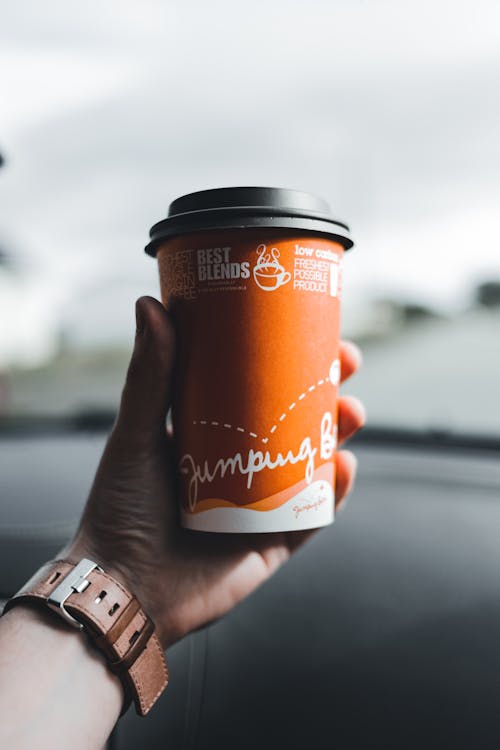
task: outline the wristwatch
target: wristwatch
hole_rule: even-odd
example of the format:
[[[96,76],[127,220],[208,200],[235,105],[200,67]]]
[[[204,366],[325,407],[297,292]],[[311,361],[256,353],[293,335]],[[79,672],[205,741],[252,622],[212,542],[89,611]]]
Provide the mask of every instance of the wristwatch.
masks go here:
[[[168,672],[163,650],[155,633],[153,621],[142,608],[138,600],[117,581],[109,575],[96,563],[88,559],[82,559],[77,565],[63,560],[50,561],[41,568],[5,606],[4,613],[19,604],[30,602],[49,608],[62,617],[68,624],[85,632],[93,645],[103,653],[110,669],[122,680],[125,696],[123,714],[133,699],[138,715],[145,716],[168,685]]]

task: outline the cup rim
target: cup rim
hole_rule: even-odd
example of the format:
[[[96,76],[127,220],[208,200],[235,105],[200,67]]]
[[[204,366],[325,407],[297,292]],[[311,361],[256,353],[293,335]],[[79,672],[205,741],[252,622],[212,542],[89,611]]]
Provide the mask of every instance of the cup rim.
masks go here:
[[[154,257],[160,243],[169,238],[202,231],[261,228],[287,229],[328,236],[343,245],[346,251],[354,245],[347,224],[333,217],[326,202],[309,193],[282,188],[246,187],[233,187],[200,191],[182,196],[171,203],[167,217],[154,225],[150,231],[150,241],[145,249],[146,253]]]

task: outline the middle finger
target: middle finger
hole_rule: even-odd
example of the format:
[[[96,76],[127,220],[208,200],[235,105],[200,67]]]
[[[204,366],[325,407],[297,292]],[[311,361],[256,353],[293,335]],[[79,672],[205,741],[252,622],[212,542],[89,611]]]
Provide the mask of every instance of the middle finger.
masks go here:
[[[361,401],[353,396],[343,396],[338,399],[338,441],[340,446],[344,442],[356,432],[365,424],[366,418],[366,411]]]

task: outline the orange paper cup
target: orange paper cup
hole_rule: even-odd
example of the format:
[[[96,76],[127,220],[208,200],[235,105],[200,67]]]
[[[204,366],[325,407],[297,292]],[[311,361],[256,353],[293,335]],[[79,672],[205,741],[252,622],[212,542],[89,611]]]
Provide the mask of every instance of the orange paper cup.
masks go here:
[[[286,531],[314,528],[330,524],[334,517],[335,457],[337,442],[337,396],[340,373],[339,344],[341,270],[344,251],[352,246],[348,228],[331,217],[327,204],[311,195],[295,191],[265,188],[227,188],[196,193],[178,199],[170,207],[168,218],[153,227],[147,252],[158,257],[162,298],[175,321],[178,343],[173,419],[182,504],[181,516],[183,527],[200,531],[245,533]]]

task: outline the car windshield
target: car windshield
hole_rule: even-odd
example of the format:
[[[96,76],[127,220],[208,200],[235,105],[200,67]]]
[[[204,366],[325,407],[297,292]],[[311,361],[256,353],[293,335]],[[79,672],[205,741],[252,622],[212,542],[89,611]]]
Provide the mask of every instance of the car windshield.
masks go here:
[[[499,435],[500,403],[495,391],[500,378],[500,256],[497,237],[500,114],[498,30],[500,11],[494,0],[471,0],[457,5],[447,0],[386,0],[372,3],[281,0],[242,5],[234,2],[175,2],[39,3],[21,0],[3,7],[0,29],[2,72],[0,150],[4,161],[0,174],[0,416],[60,415],[116,409],[133,338],[135,298],[143,294],[159,295],[156,262],[142,253],[150,225],[165,216],[168,204],[182,193],[228,185],[269,185],[308,190],[327,199],[335,216],[350,223],[356,245],[345,257],[343,288],[343,334],[362,344],[366,361],[349,389],[364,399],[372,426]]]

